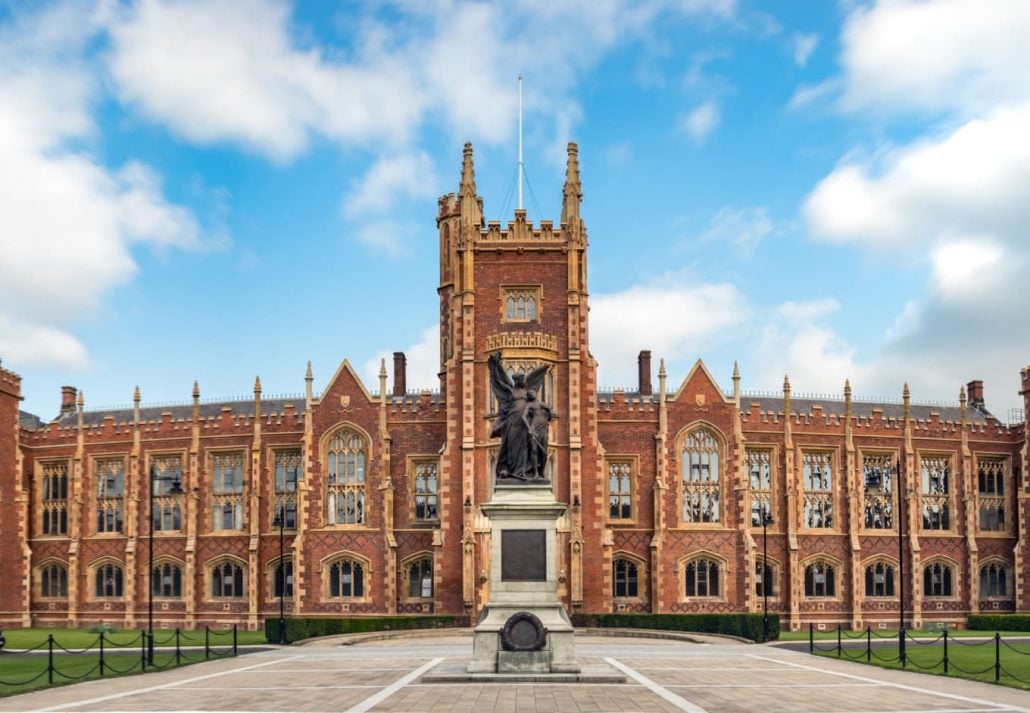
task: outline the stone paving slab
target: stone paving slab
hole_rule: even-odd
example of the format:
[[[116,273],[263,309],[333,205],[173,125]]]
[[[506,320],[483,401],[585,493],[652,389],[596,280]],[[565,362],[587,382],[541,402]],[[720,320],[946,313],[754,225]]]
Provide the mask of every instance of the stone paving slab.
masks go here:
[[[289,647],[157,673],[92,682],[0,699],[0,711],[272,711],[444,713],[609,713],[686,711],[690,713],[900,713],[931,710],[940,713],[1030,713],[1030,692],[987,684],[877,668],[769,647],[716,641],[698,644],[683,641],[584,637],[577,646],[583,666],[607,665],[627,676],[624,684],[420,683],[421,676],[434,668],[463,665],[471,658],[471,639],[454,636],[378,642],[344,647]]]

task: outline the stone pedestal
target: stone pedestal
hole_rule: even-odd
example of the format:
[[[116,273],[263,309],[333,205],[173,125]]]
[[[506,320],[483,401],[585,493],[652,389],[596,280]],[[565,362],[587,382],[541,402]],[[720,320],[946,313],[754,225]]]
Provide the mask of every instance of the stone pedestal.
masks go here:
[[[492,544],[489,600],[483,609],[474,630],[473,659],[466,670],[472,674],[573,674],[581,672],[576,660],[573,626],[557,593],[557,521],[568,507],[555,501],[550,485],[496,485],[491,501],[480,506],[491,522]]]

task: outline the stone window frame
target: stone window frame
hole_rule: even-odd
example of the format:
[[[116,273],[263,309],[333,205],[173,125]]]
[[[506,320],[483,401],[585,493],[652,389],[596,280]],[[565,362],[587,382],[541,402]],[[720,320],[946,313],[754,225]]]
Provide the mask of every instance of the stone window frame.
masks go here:
[[[268,515],[268,525],[270,529],[278,530],[274,523],[281,507],[286,509],[286,513],[290,512],[291,504],[294,518],[292,527],[285,523],[283,530],[293,532],[297,530],[300,517],[300,495],[305,468],[304,448],[300,446],[275,445],[268,448],[267,467],[269,471],[269,494],[271,506]],[[299,456],[299,468],[293,490],[287,489],[280,491],[279,486],[278,473],[281,456],[294,456]],[[289,484],[288,477],[285,482]]]
[[[428,524],[440,524],[441,495],[440,480],[440,454],[417,454],[406,455],[406,472],[408,477],[410,502],[409,511],[409,518],[411,523]],[[435,498],[436,517],[419,517],[417,507],[418,489],[418,470],[420,465],[431,463],[436,466],[435,481],[435,491],[431,494],[426,491],[425,496]]]
[[[368,432],[352,421],[344,421],[335,424],[324,433],[320,440],[319,450],[322,467],[323,484],[322,489],[324,499],[321,510],[324,527],[334,529],[352,529],[372,527],[370,520],[372,514],[368,506],[369,496],[369,487],[372,458],[372,439]],[[362,449],[361,478],[341,483],[331,482],[329,475],[329,449],[335,439],[347,431],[362,441]],[[360,496],[361,517],[355,522],[338,522],[335,515],[330,519],[330,501],[336,502],[335,498],[352,492]],[[355,465],[355,477],[359,470]]]
[[[728,566],[726,558],[708,550],[698,550],[689,553],[679,558],[676,565],[676,573],[678,584],[679,601],[683,603],[688,602],[726,602],[728,598],[728,584],[727,580]],[[686,577],[689,566],[700,561],[708,561],[716,565],[719,582],[718,581],[719,592],[715,595],[687,595]]]
[[[71,457],[42,459],[35,462],[35,480],[38,486],[34,489],[33,498],[36,515],[33,519],[35,537],[42,539],[60,539],[69,537],[72,504],[70,499],[72,480],[72,472]],[[47,498],[47,478],[46,467],[64,464],[65,469],[64,478],[64,498]],[[64,533],[44,533],[45,517],[47,511],[61,513],[60,504],[63,499]]]
[[[223,553],[207,560],[203,566],[204,575],[202,589],[203,593],[202,600],[208,602],[217,602],[222,603],[247,601],[249,595],[248,591],[249,581],[248,562],[239,556]],[[230,596],[213,594],[213,578],[215,569],[228,563],[238,566],[241,571],[241,592]]]
[[[235,446],[207,449],[204,454],[205,470],[207,477],[205,500],[207,504],[206,523],[202,529],[202,533],[233,534],[246,533],[248,526],[248,490],[250,485],[249,460],[246,448]],[[241,484],[239,493],[215,490],[215,458],[237,455],[241,457]],[[224,507],[226,503],[232,504],[235,502],[239,507],[239,527],[226,528],[215,526],[216,508],[219,512],[219,516],[224,515]]]
[[[879,601],[895,601],[899,599],[900,588],[902,583],[899,578],[899,568],[897,559],[884,554],[877,554],[869,557],[861,562],[862,574],[862,585],[863,599]],[[892,571],[890,579],[892,593],[880,595],[868,593],[866,589],[868,570],[881,564]],[[885,571],[884,589],[887,585],[887,576]]]
[[[977,567],[978,599],[982,601],[993,601],[1006,602],[1015,600],[1015,591],[1014,568],[1013,563],[1000,556],[990,556],[979,562]],[[984,570],[992,566],[1001,568],[1006,573],[1006,593],[991,595],[985,593],[982,585]]]
[[[295,598],[297,580],[294,568],[294,555],[288,551],[280,559],[278,555],[269,560],[266,566],[266,588],[268,601],[278,603],[279,597],[275,590],[278,585],[278,569],[281,561],[285,563],[289,568],[286,575],[286,592],[283,598],[289,603]]]
[[[436,564],[433,552],[429,550],[423,550],[406,556],[399,564],[399,581],[400,601],[408,603],[426,603],[434,601],[436,594]],[[410,570],[413,566],[426,560],[430,561],[432,590],[429,596],[411,596],[410,591]]]
[[[50,556],[35,564],[33,570],[32,586],[33,598],[40,601],[51,602],[64,601],[68,599],[70,589],[69,574],[69,566],[68,562],[57,557]],[[62,595],[47,595],[43,587],[43,577],[44,571],[56,566],[64,569],[64,587],[65,593]]]
[[[955,534],[958,528],[956,502],[956,485],[957,480],[956,466],[957,460],[955,452],[932,450],[916,450],[916,463],[915,472],[918,479],[916,492],[918,496],[918,533],[934,536],[942,534]],[[944,499],[929,493],[924,492],[923,475],[923,466],[924,460],[946,458],[948,465],[947,493]],[[947,504],[948,528],[925,528],[924,511],[924,504],[930,497],[936,502]]]
[[[168,602],[177,601],[183,601],[189,586],[186,576],[186,566],[184,562],[178,558],[170,555],[161,555],[155,557],[153,561],[153,567],[147,571],[145,586],[143,590],[144,596],[153,590],[153,569],[167,565],[174,567],[179,569],[180,577],[180,593],[178,596],[174,595],[163,595],[156,592],[152,592],[152,596],[155,601],[164,601]]]
[[[649,594],[648,589],[649,580],[646,559],[630,551],[619,550],[612,553],[611,562],[611,587],[610,591],[613,604],[624,603],[647,603]],[[633,596],[619,596],[615,595],[616,577],[616,562],[620,560],[624,560],[634,565],[637,570],[637,594]]]
[[[960,599],[962,590],[962,569],[958,562],[943,555],[934,555],[920,563],[920,572],[919,587],[923,599],[935,601],[951,601]],[[926,571],[936,565],[943,565],[951,570],[951,593],[938,595],[926,593],[925,581]]]
[[[769,513],[773,519],[772,528],[776,528],[780,521],[780,514],[777,505],[777,479],[778,447],[774,444],[767,444],[755,443],[744,447],[744,467],[747,486],[747,508],[745,516],[751,531],[763,529],[761,522],[754,524],[754,503],[767,500],[769,504]],[[760,452],[768,455],[769,477],[769,489],[753,488],[752,481],[751,460],[748,456],[749,452]],[[756,498],[757,493],[760,497]]]
[[[97,558],[89,563],[86,568],[87,580],[87,601],[96,602],[111,602],[124,600],[126,587],[126,563],[110,555],[105,555]],[[96,577],[98,570],[109,565],[121,570],[121,595],[108,595],[97,594]]]
[[[860,498],[859,511],[859,531],[864,536],[874,536],[881,535],[896,537],[898,521],[898,488],[900,480],[898,471],[901,455],[899,449],[881,448],[863,448],[858,449],[858,473],[860,481],[858,485]],[[866,526],[866,482],[865,461],[867,456],[875,458],[888,458],[895,468],[888,473],[891,479],[889,492],[881,497],[880,502],[890,506],[891,526],[879,528]]]
[[[505,324],[538,324],[542,323],[543,301],[543,283],[524,283],[522,284],[505,284],[499,286],[499,301],[500,323]],[[521,318],[516,314],[509,318],[508,301],[509,297],[515,298],[524,297],[527,301],[525,318]],[[535,305],[534,309],[535,313],[534,317],[529,317],[529,307],[528,302],[531,298]]]
[[[126,497],[129,492],[130,480],[127,467],[128,455],[124,453],[98,453],[89,456],[88,469],[90,474],[89,485],[91,507],[90,511],[90,527],[86,529],[94,536],[106,538],[115,538],[127,536],[127,508]],[[122,467],[121,476],[121,496],[100,498],[99,484],[99,472],[100,464],[120,462]],[[120,501],[121,527],[114,530],[102,530],[98,527],[101,504],[108,501]]]
[[[771,556],[766,558],[761,553],[756,551],[754,560],[756,570],[752,578],[754,596],[760,601],[763,595],[757,591],[757,567],[764,561],[767,565],[767,569],[770,573],[769,578],[773,584],[773,588],[769,593],[768,598],[773,601],[779,601],[781,596],[780,578],[783,570],[782,565],[778,558]]]
[[[631,526],[636,524],[638,512],[638,490],[639,456],[635,455],[612,454],[604,456],[605,508],[605,519],[611,524],[616,526],[620,525]],[[627,517],[611,517],[611,492],[610,488],[611,478],[609,473],[610,467],[615,464],[629,466],[629,490],[628,495],[631,514]]]
[[[840,491],[841,479],[840,457],[839,448],[830,446],[812,445],[814,446],[798,446],[797,469],[801,487],[801,496],[798,509],[798,515],[801,520],[799,529],[806,534],[838,534],[842,532],[841,525]],[[809,489],[805,473],[805,454],[828,456],[830,468],[830,490],[819,490]],[[807,502],[810,497],[830,504],[831,526],[809,527],[806,516]],[[829,493],[827,501],[825,493]]]
[[[179,457],[181,467],[179,485],[183,492],[177,495],[172,495],[161,492],[170,488],[171,483],[167,481],[160,481],[160,489],[155,491],[155,496],[153,502],[155,508],[173,507],[178,506],[180,527],[176,529],[153,529],[154,536],[158,538],[163,537],[182,537],[186,529],[187,508],[186,501],[186,481],[188,465],[188,455],[186,450],[180,449],[168,450],[146,451],[144,459],[144,469],[140,479],[146,482],[148,489],[154,486],[150,479],[151,468],[157,461]],[[141,494],[141,502],[140,513],[146,512],[147,516],[140,519],[140,525],[150,528],[146,517],[150,518],[152,523],[153,514],[150,510],[149,489],[145,495]],[[141,503],[146,498],[146,504]]]
[[[974,452],[973,475],[975,481],[973,491],[975,495],[975,528],[977,536],[1009,538],[1013,536],[1014,509],[1012,505],[1012,499],[1017,491],[1018,486],[1013,476],[1012,459],[1009,454],[990,452]],[[1003,470],[1002,476],[1003,492],[1001,496],[994,496],[990,499],[1001,502],[1004,520],[1004,527],[999,529],[985,529],[981,527],[981,503],[983,496],[979,486],[980,465],[983,460],[1001,462]]]
[[[799,569],[801,578],[800,585],[802,599],[810,601],[829,602],[838,602],[843,600],[844,594],[844,575],[842,563],[838,558],[825,554],[820,553],[812,555],[799,562]],[[834,568],[832,577],[834,589],[833,594],[808,594],[806,590],[806,575],[808,568],[820,564]]]
[[[371,583],[373,569],[370,559],[351,550],[341,550],[326,556],[319,562],[319,571],[321,583],[321,594],[323,602],[362,603],[372,602]],[[363,592],[361,596],[331,596],[330,572],[332,565],[344,561],[349,561],[360,566],[362,570],[362,586]]]
[[[705,420],[698,420],[682,428],[675,438],[675,453],[677,492],[677,521],[680,528],[703,529],[723,529],[727,527],[727,508],[728,500],[726,494],[728,480],[733,477],[729,472],[727,466],[728,443],[724,434],[715,424]],[[705,430],[711,433],[716,443],[718,461],[718,486],[713,490],[718,496],[718,518],[710,522],[697,522],[689,521],[684,517],[688,486],[684,477],[684,469],[687,462],[684,451],[687,440],[694,432]]]

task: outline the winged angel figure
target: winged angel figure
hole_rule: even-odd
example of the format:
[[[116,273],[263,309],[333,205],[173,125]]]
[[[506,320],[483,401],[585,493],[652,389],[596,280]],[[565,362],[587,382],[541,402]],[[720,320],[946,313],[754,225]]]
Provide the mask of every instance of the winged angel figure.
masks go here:
[[[546,481],[546,470],[549,423],[552,417],[551,409],[539,399],[540,388],[549,367],[545,365],[532,370],[528,374],[516,373],[510,378],[503,367],[498,353],[490,355],[489,364],[491,388],[498,402],[498,411],[490,437],[501,437],[501,446],[498,454],[495,478],[497,483],[519,483],[533,481]]]

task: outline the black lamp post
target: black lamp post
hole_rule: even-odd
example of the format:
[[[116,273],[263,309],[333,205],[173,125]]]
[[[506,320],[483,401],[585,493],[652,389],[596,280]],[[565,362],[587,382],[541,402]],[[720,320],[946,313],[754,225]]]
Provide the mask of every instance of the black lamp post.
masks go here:
[[[280,505],[277,509],[277,513],[273,525],[279,527],[279,542],[280,546],[279,573],[279,644],[284,646],[286,643],[284,614],[285,608],[284,602],[286,583],[286,572],[284,556],[284,538],[285,516],[285,506]]]
[[[768,604],[769,588],[768,576],[769,578],[769,572],[767,551],[767,526],[773,524],[773,519],[769,510],[769,502],[763,503],[762,521],[763,535],[763,553],[762,576],[763,602],[763,626],[764,640],[768,641],[769,635]]]
[[[152,465],[149,472],[149,498],[150,504],[149,513],[148,562],[148,633],[147,660],[148,664],[153,665],[153,594],[154,586],[153,563],[154,523],[155,493],[155,483],[162,482],[167,482],[171,484],[168,491],[169,495],[177,495],[182,493],[181,484],[178,478],[171,476],[157,476]]]

